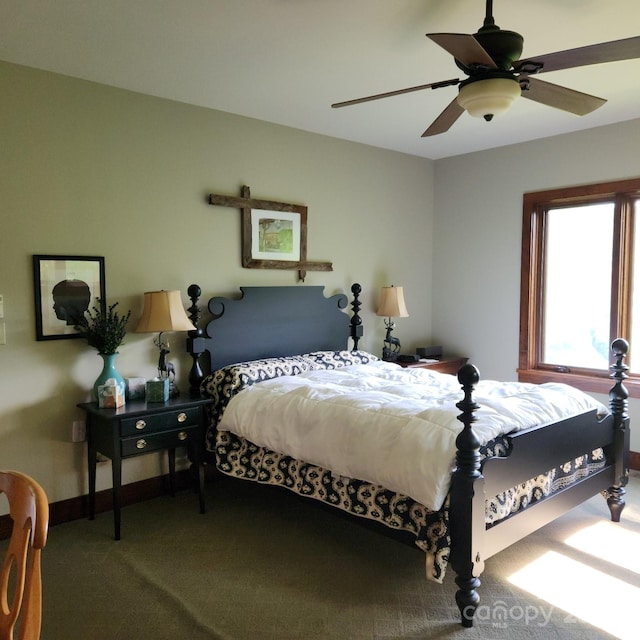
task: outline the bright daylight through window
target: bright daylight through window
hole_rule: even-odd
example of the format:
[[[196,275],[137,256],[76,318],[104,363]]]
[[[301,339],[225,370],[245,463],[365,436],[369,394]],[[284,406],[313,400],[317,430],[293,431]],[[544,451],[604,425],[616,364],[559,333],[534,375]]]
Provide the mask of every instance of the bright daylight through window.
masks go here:
[[[523,219],[519,380],[532,382],[563,381],[588,391],[607,393],[611,385],[609,367],[612,361],[610,345],[618,336],[629,340],[631,347],[626,363],[631,369],[628,387],[631,396],[640,397],[640,356],[634,359],[634,344],[640,349],[640,250],[634,251],[635,240],[640,237],[640,179],[524,194]],[[634,296],[634,282],[638,282],[638,294]]]
[[[613,222],[613,204],[607,203],[548,210],[546,218],[545,267],[546,277],[543,283],[543,319],[542,362],[552,365],[604,369],[608,368],[609,334],[609,311],[611,304],[611,277]]]

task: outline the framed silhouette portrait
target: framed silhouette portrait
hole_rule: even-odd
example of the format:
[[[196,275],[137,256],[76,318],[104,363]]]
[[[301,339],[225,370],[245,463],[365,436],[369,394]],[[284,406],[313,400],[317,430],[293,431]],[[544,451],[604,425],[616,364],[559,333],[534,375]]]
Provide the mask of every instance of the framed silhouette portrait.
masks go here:
[[[34,255],[33,260],[36,340],[72,339],[82,337],[75,329],[78,320],[91,306],[98,306],[104,310],[105,304],[105,263],[103,257]]]

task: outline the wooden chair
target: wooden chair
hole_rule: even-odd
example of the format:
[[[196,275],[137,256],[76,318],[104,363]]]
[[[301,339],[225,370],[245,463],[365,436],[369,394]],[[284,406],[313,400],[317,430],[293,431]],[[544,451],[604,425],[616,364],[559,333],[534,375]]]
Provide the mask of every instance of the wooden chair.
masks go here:
[[[0,574],[0,640],[14,640],[14,630],[18,633],[19,640],[36,640],[40,637],[42,604],[41,561],[41,551],[46,542],[49,518],[49,508],[46,494],[40,485],[27,475],[13,471],[0,471],[0,493],[6,494],[9,504],[10,516],[13,521],[12,533]]]

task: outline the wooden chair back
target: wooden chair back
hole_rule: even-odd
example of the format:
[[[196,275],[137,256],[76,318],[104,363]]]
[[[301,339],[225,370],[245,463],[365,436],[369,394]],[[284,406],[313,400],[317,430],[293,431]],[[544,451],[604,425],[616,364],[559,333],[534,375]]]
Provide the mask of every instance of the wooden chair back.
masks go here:
[[[0,574],[0,640],[14,640],[14,631],[18,633],[19,640],[38,640],[40,636],[42,606],[41,551],[46,542],[49,519],[49,509],[47,497],[41,486],[27,475],[14,471],[0,471],[0,492],[6,495],[13,524],[12,533]]]

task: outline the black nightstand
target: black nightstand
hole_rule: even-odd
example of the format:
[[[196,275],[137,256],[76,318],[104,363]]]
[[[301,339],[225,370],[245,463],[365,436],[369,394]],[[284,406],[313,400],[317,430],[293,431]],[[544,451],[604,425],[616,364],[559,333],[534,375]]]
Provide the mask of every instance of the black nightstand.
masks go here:
[[[77,404],[87,413],[86,430],[88,447],[89,503],[89,519],[95,519],[96,461],[96,455],[100,453],[111,459],[113,480],[114,538],[119,541],[121,518],[120,510],[121,468],[122,460],[156,451],[168,450],[171,494],[174,492],[175,466],[175,448],[183,446],[189,447],[194,467],[197,471],[200,512],[205,513],[204,496],[204,469],[203,465],[205,432],[207,420],[205,406],[212,403],[212,399],[185,399],[175,398],[163,403],[148,403],[144,401],[133,401],[120,408],[100,409],[96,402]]]

